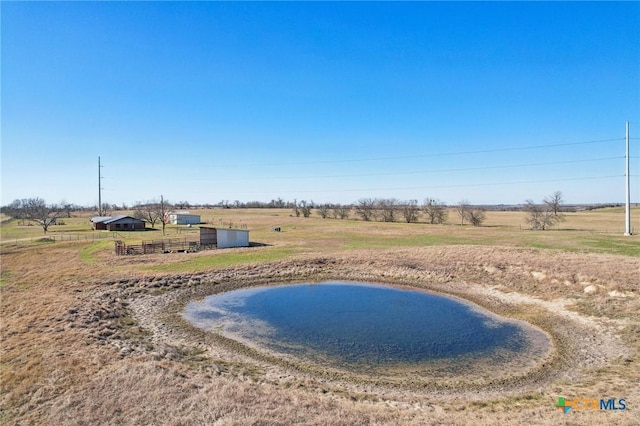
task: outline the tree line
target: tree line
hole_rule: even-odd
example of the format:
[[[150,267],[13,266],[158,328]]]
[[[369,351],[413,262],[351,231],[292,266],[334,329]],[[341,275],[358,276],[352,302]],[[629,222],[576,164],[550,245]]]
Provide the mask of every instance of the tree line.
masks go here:
[[[454,206],[449,206],[437,199],[427,197],[420,206],[416,199],[403,201],[393,198],[362,198],[352,205],[326,204],[314,205],[313,201],[309,202],[303,200],[299,202],[293,201],[293,211],[296,216],[310,217],[313,208],[323,218],[347,219],[352,211],[360,219],[364,221],[373,221],[392,222],[403,221],[409,223],[416,223],[423,217],[428,224],[442,224],[447,222],[450,207],[454,208],[462,226],[466,223],[476,226],[481,226],[486,218],[485,209],[470,205],[467,200],[463,200]],[[563,200],[561,191],[556,191],[551,195],[547,197],[539,204],[531,200],[526,200],[522,210],[526,213],[525,222],[529,224],[531,230],[545,230],[556,224],[565,220],[562,207]]]
[[[400,200],[393,198],[362,198],[353,205],[347,207],[338,205],[327,204],[318,206],[317,210],[320,216],[324,218],[331,217],[343,219],[348,217],[351,210],[360,220],[367,221],[396,222],[401,221],[408,223],[417,223],[422,219],[430,224],[442,224],[447,222],[449,214],[449,206],[437,199],[426,197],[420,205],[417,200]],[[479,227],[484,221],[485,217],[484,209],[473,207],[464,199],[455,207],[462,225],[466,222]]]
[[[132,216],[150,224],[153,229],[158,222],[162,227],[163,235],[169,220],[169,212],[175,209],[196,208],[290,208],[295,216],[309,218],[314,210],[321,218],[348,219],[352,214],[357,218],[364,221],[398,222],[415,223],[422,220],[430,224],[443,224],[447,222],[451,208],[456,212],[461,225],[468,224],[480,227],[486,219],[485,209],[470,205],[467,200],[462,200],[452,207],[437,199],[428,197],[420,204],[415,200],[399,200],[395,198],[362,198],[353,204],[316,204],[312,201],[300,200],[286,201],[280,198],[274,199],[267,203],[257,202],[242,203],[237,200],[230,204],[226,199],[215,205],[194,205],[185,201],[171,203],[160,196],[160,201],[154,199],[146,202],[136,202],[132,207],[103,204],[101,209],[82,207],[69,203],[48,204],[39,197],[15,200],[6,206],[1,207],[0,211],[17,220],[33,222],[41,226],[45,234],[51,225],[55,224],[63,217],[71,217],[71,211],[101,211],[105,217],[118,210],[133,210]],[[527,199],[521,209],[526,213],[525,220],[532,230],[546,230],[564,220],[562,192],[556,191],[539,203]]]

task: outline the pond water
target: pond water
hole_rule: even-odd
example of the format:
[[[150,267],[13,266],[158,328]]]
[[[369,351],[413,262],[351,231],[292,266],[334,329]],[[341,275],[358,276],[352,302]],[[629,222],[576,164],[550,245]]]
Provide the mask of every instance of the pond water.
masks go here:
[[[505,319],[456,299],[422,291],[372,284],[327,282],[318,284],[303,284],[243,289],[210,296],[199,302],[190,302],[183,313],[186,319],[196,326],[243,342],[252,346],[325,364],[349,368],[420,364],[448,360],[494,357],[504,359],[506,354],[516,355],[531,347],[531,330],[526,331],[523,324]]]

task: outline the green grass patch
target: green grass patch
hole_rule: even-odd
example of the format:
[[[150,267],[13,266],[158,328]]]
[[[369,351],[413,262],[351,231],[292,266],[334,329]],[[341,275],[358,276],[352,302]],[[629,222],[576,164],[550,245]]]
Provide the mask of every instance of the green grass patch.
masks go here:
[[[11,276],[10,271],[7,270],[3,268],[1,269],[0,270],[0,288],[5,287],[8,283],[9,280]]]
[[[290,248],[249,248],[242,251],[233,251],[225,252],[226,249],[214,250],[211,255],[195,257],[191,259],[174,263],[147,267],[144,269],[165,272],[179,273],[194,272],[199,272],[218,268],[222,268],[245,264],[260,262],[269,262],[284,259],[293,254],[294,250]]]
[[[109,240],[100,241],[94,242],[81,249],[79,253],[80,259],[83,263],[90,264],[94,264],[98,261],[95,257],[96,253],[102,250],[111,249],[113,246],[113,241]]]
[[[343,248],[348,249],[382,249],[404,247],[413,247],[443,245],[453,245],[474,244],[474,241],[468,238],[445,235],[434,235],[430,234],[408,235],[401,236],[395,235],[372,235],[354,234],[347,236],[343,244]]]
[[[625,237],[597,236],[593,236],[582,240],[582,244],[590,248],[589,251],[601,253],[617,254],[636,257],[640,257],[640,238],[631,236]]]

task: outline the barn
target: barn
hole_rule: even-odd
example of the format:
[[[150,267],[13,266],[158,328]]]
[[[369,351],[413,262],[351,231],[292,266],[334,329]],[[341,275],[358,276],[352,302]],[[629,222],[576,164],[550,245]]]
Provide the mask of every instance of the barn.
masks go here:
[[[93,229],[96,230],[123,231],[137,231],[146,229],[145,223],[144,221],[130,216],[122,215],[112,217],[110,216],[96,216],[91,219]]]
[[[191,214],[190,212],[186,211],[182,212],[169,212],[169,223],[177,225],[192,225],[201,223],[201,219],[200,215]]]
[[[245,229],[222,228],[206,227],[200,226],[200,244],[204,246],[210,246],[215,245],[219,248],[244,247],[249,247],[249,231]]]

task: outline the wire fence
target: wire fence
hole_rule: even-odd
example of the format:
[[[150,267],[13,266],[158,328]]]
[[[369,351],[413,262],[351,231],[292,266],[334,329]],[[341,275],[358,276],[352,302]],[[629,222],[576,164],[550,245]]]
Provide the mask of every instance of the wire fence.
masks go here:
[[[49,243],[58,242],[81,241],[112,240],[120,239],[123,237],[116,232],[108,233],[66,233],[52,234],[30,237],[14,237],[0,236],[0,243],[3,244],[24,245],[28,245],[36,243]]]

